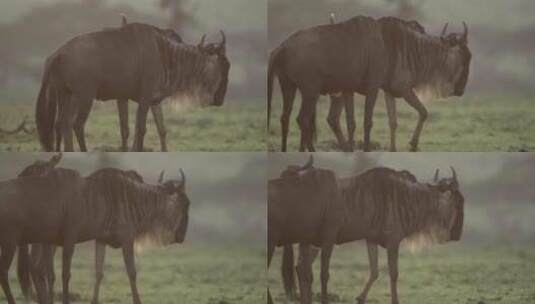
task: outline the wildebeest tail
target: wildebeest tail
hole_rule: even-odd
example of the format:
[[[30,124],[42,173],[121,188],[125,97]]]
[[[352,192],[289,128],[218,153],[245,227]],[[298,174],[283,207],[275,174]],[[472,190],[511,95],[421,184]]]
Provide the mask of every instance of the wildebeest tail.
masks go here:
[[[276,71],[278,63],[280,59],[281,52],[281,48],[278,48],[271,52],[268,67],[268,94],[267,101],[267,126],[269,129],[270,122],[271,104],[272,100],[273,88],[274,77],[276,76],[277,71]]]
[[[46,151],[53,151],[54,137],[54,128],[56,117],[57,105],[60,97],[60,93],[54,80],[54,73],[53,71],[58,59],[57,57],[50,57],[45,66],[45,70],[42,81],[41,86],[37,100],[35,116],[36,127],[42,148]]]
[[[26,299],[30,298],[31,287],[30,276],[30,259],[28,246],[30,245],[25,244],[18,247],[17,271],[18,278],[22,293]]]
[[[281,267],[281,271],[283,279],[284,289],[287,295],[295,295],[296,290],[296,285],[294,267],[294,253],[292,245],[285,245],[283,249],[283,257]]]

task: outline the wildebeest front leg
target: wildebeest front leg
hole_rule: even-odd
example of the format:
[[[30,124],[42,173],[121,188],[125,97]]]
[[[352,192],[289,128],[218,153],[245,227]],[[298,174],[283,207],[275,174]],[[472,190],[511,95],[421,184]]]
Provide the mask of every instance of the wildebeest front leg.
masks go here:
[[[389,94],[385,92],[384,94],[385,96],[385,101],[388,118],[389,122],[390,134],[390,151],[395,153],[396,149],[396,136],[397,122],[397,118],[396,105],[394,97]]]
[[[346,141],[340,127],[340,118],[342,110],[344,106],[344,102],[343,98],[334,95],[330,95],[330,104],[329,111],[327,119],[328,124],[335,135],[338,145],[340,149],[345,150]]]
[[[133,242],[129,242],[123,245],[122,249],[123,253],[123,257],[125,264],[130,284],[134,304],[141,304],[140,298],[138,292],[136,278],[137,280],[137,275],[135,267],[135,260],[133,246]]]
[[[299,262],[296,268],[298,277],[300,296],[300,304],[308,304],[312,303],[312,285],[313,281],[312,268],[312,260],[310,255],[311,245],[302,243],[299,246]]]
[[[9,285],[8,276],[8,272],[15,253],[16,246],[16,242],[5,242],[1,245],[0,268],[0,283],[2,287],[5,296],[9,304],[16,304],[14,299]]]
[[[136,119],[136,125],[135,136],[134,140],[133,151],[139,152],[143,152],[143,143],[144,137],[146,130],[146,122],[147,114],[149,107],[145,102],[140,102],[138,106],[137,114]]]
[[[65,304],[71,303],[70,302],[69,283],[71,275],[71,267],[72,257],[74,250],[74,242],[68,241],[69,242],[64,242],[63,246],[62,259],[62,285],[63,289],[62,294],[62,303]]]
[[[427,119],[428,113],[426,109],[419,99],[412,90],[406,95],[405,99],[410,106],[417,110],[419,117],[418,122],[409,145],[411,146],[410,150],[414,152],[418,151],[418,147],[419,139],[425,120]]]
[[[370,271],[369,277],[364,289],[361,293],[356,299],[358,302],[358,304],[364,304],[366,301],[368,292],[373,284],[378,278],[379,273],[378,272],[378,248],[377,244],[367,241],[367,248],[369,261]]]
[[[388,265],[390,278],[391,300],[391,304],[397,304],[399,303],[398,299],[397,290],[398,268],[398,260],[399,248],[399,244],[387,247]]]
[[[275,244],[273,241],[269,240],[268,241],[268,253],[267,268],[269,269],[270,264],[274,253],[275,248]],[[269,291],[269,286],[267,286],[267,290],[268,304],[273,304],[273,301]]]
[[[160,141],[161,147],[161,151],[163,152],[167,152],[166,137],[167,132],[164,124],[163,111],[162,113],[161,103],[157,103],[159,104],[153,105],[151,106],[151,110],[157,129]]]
[[[321,271],[320,275],[321,285],[321,304],[327,304],[329,301],[328,289],[329,271],[330,260],[333,248],[333,244],[327,244],[322,246],[321,253]]]
[[[103,270],[105,255],[105,248],[106,250],[105,244],[95,241],[95,283],[92,301],[91,304],[98,304],[99,292],[100,287],[103,277]]]
[[[128,151],[128,139],[129,135],[128,114],[128,100],[126,99],[118,99],[117,102],[118,111],[119,115],[119,122],[121,138],[121,151],[126,152]]]
[[[370,134],[372,129],[373,123],[373,113],[378,93],[378,89],[371,88],[368,92],[365,99],[364,127],[364,132],[363,151],[368,152],[371,150],[370,145]]]

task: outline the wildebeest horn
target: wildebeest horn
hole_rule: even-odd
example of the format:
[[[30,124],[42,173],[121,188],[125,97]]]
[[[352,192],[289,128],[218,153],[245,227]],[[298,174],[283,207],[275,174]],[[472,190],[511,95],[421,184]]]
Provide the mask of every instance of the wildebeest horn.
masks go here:
[[[56,166],[58,164],[62,157],[62,153],[60,151],[59,153],[53,156],[52,157],[49,161],[49,163],[50,163],[54,166]]]
[[[313,157],[312,153],[309,157],[309,158],[306,164],[301,167],[300,170],[303,170],[311,168],[313,164]]]
[[[434,179],[433,178],[434,182],[436,182],[438,181],[439,173],[439,169],[437,168],[435,172]]]
[[[184,187],[186,182],[186,178],[184,173],[181,167],[179,170],[180,171],[181,179],[181,183],[180,187]]]
[[[123,13],[121,13],[122,20],[122,24],[121,25],[123,26],[127,24],[127,22],[126,15]]]
[[[452,173],[453,181],[454,179],[455,183],[458,183],[457,176],[455,169],[454,170],[453,166],[450,166]]]
[[[463,35],[463,41],[466,42],[467,40],[468,32],[468,28],[465,22],[463,21],[464,32]]]
[[[330,23],[333,24],[335,23],[335,15],[332,11],[330,14]]]
[[[225,46],[226,44],[226,38],[225,34],[223,30],[220,30],[220,33],[222,37],[222,40],[219,46],[220,48]]]
[[[203,47],[204,46],[204,42],[206,37],[206,34],[203,34],[200,41],[198,45],[199,47]]]
[[[165,170],[162,170],[159,176],[158,181],[159,184],[163,183],[163,181]]]
[[[441,37],[445,36],[448,26],[448,24],[447,22],[444,26],[440,35]]]

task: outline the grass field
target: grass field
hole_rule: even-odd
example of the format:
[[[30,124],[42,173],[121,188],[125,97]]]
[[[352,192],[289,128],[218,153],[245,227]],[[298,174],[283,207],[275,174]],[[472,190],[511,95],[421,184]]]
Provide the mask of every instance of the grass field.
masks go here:
[[[142,302],[146,304],[164,304],[187,303],[212,304],[236,304],[265,303],[265,250],[246,248],[241,245],[234,246],[194,245],[186,243],[168,248],[153,249],[137,257],[136,261],[138,273],[137,278],[138,288]],[[99,298],[101,303],[132,303],[131,294],[128,280],[120,250],[107,249],[104,277]],[[94,282],[93,244],[76,247],[70,284],[73,303],[90,303]],[[24,303],[17,281],[16,282],[15,260],[10,270],[10,283],[18,302]],[[59,251],[56,255],[56,292],[61,293],[61,255]],[[5,301],[4,295],[0,292],[0,303]],[[55,302],[61,302],[58,297]]]
[[[414,254],[402,249],[399,262],[398,294],[400,303],[411,304],[492,304],[496,303],[519,304],[535,303],[535,271],[535,247],[531,247],[499,246],[501,247],[490,246],[464,247],[457,244],[450,244],[439,246]],[[368,267],[365,244],[361,242],[336,247],[332,257],[329,287],[329,294],[332,303],[355,303],[355,298],[362,290],[368,277]],[[390,304],[390,290],[385,251],[381,249],[379,258],[380,264],[380,276],[368,295],[368,303],[379,304]],[[281,250],[277,250],[269,275],[269,286],[276,303],[283,303],[284,298],[280,273]],[[314,286],[315,302],[319,300],[319,261],[314,264]]]
[[[506,151],[535,150],[535,98],[521,97],[466,97],[459,101],[449,100],[433,101],[426,104],[429,115],[422,132],[419,147],[421,151],[439,151],[443,152],[454,151]],[[417,122],[417,113],[402,100],[397,101],[398,114],[397,147],[398,151],[408,151],[410,138]],[[339,151],[335,138],[326,121],[329,104],[326,98],[322,98],[318,106],[317,124],[318,128],[318,136],[316,146],[316,151]],[[376,150],[388,150],[390,141],[387,115],[382,95],[380,95],[376,105],[372,135],[372,142],[376,143]],[[273,112],[269,134],[268,148],[273,151],[280,151],[281,147],[280,141],[281,137],[279,120],[282,101],[278,92],[273,102]],[[299,147],[299,129],[295,120],[300,106],[300,100],[296,100],[290,125],[290,133],[288,143],[288,151],[297,151]],[[355,137],[357,142],[363,139],[363,114],[364,102],[360,97],[356,102],[356,116],[357,126]],[[343,131],[346,136],[345,120],[343,117],[341,123]]]
[[[164,105],[164,118],[166,127],[168,131],[167,142],[169,151],[264,151],[266,146],[265,125],[265,103],[252,100],[250,104],[229,102],[220,108],[211,107],[207,108],[175,110],[169,105]],[[116,102],[95,102],[86,127],[86,140],[89,151],[117,151],[120,147],[121,142]],[[34,106],[32,103],[0,103],[0,128],[7,130],[13,130],[27,116],[33,129]],[[35,131],[30,134],[20,133],[13,135],[0,134],[0,151],[39,151],[40,148]],[[160,145],[156,127],[152,120],[152,114],[148,113],[147,132],[145,136],[145,150],[150,151],[160,151]],[[130,103],[129,123],[130,127],[129,147],[132,147],[135,122],[135,112],[137,105]]]

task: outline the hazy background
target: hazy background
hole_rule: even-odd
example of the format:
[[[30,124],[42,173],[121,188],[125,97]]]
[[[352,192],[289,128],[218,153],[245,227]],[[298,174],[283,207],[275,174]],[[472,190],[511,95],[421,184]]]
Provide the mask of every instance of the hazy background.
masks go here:
[[[266,34],[266,1],[230,0],[221,1],[215,0],[76,0],[72,1],[60,0],[17,0],[17,1],[0,1],[0,102],[34,102],[40,82],[46,57],[69,39],[80,34],[120,25],[121,20],[120,13],[126,13],[129,22],[143,22],[162,27],[175,29],[187,43],[197,43],[203,33],[208,33],[207,42],[220,41],[219,29],[224,30],[227,35],[227,52],[232,65],[227,100],[247,102],[265,97]]]
[[[473,54],[470,77],[467,88],[467,94],[492,93],[520,93],[533,95],[535,88],[534,84],[535,72],[535,20],[532,15],[535,10],[535,2],[530,0],[474,0],[470,1],[454,0],[448,1],[426,0],[268,0],[268,21],[269,25],[268,38],[269,49],[272,49],[292,33],[302,28],[329,23],[329,12],[335,12],[337,22],[343,21],[357,15],[366,15],[375,17],[390,16],[419,20],[429,34],[438,35],[445,23],[449,22],[448,31],[462,32],[462,20],[467,23],[469,30],[469,46]]]
[[[465,198],[465,215],[463,235],[460,245],[481,244],[501,245],[508,244],[535,244],[535,189],[532,184],[535,179],[535,153],[371,153],[345,154],[341,153],[315,153],[314,158],[314,166],[332,169],[341,177],[351,176],[377,166],[385,166],[400,170],[404,169],[410,171],[422,182],[432,181],[436,167],[440,170],[440,177],[451,177],[450,165],[456,169],[461,190]],[[304,164],[308,158],[307,154],[291,153],[285,155],[281,153],[270,153],[269,158],[268,176],[275,179],[288,164]]]
[[[266,226],[265,174],[266,163],[265,153],[198,153],[66,153],[58,166],[77,170],[85,176],[102,167],[111,167],[137,171],[144,179],[146,183],[156,183],[161,170],[165,169],[165,180],[179,177],[179,168],[183,168],[187,179],[186,192],[191,202],[190,219],[185,245],[199,242],[225,244],[231,242],[242,243],[246,246],[265,250]],[[41,153],[0,153],[0,181],[16,177],[26,167],[38,159],[48,160],[53,154]]]

